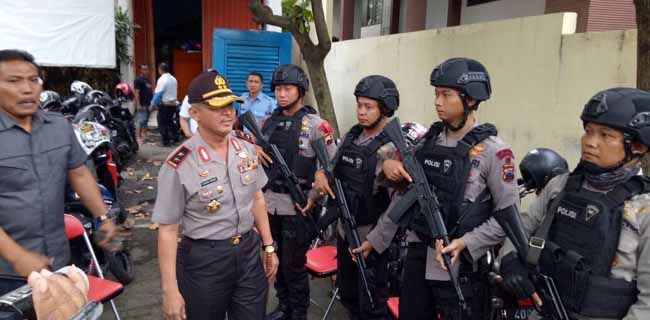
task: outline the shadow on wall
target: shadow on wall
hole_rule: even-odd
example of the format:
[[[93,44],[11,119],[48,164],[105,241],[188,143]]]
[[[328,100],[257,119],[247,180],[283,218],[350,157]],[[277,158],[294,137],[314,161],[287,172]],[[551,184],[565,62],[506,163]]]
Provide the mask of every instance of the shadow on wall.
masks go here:
[[[63,97],[68,96],[70,92],[70,84],[75,80],[83,81],[89,84],[93,89],[102,90],[112,95],[116,84],[120,83],[120,75],[118,69],[85,68],[72,67],[41,67],[41,76],[44,80],[43,89],[56,91]]]

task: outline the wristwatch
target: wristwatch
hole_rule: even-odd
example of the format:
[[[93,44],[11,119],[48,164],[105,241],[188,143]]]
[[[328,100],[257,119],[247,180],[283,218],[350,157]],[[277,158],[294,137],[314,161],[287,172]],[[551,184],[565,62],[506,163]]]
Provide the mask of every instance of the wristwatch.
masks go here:
[[[263,245],[263,250],[267,256],[272,256],[275,252],[276,254],[275,242],[269,245]]]
[[[100,225],[105,221],[110,219],[111,220],[115,218],[115,214],[111,212],[107,212],[107,213],[101,215],[94,218],[94,222],[98,225]]]

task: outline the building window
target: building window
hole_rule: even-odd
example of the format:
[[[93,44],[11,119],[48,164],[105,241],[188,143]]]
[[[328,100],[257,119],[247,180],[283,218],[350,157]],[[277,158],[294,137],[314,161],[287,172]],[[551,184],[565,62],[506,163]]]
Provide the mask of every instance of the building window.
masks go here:
[[[470,6],[478,5],[490,2],[498,1],[500,0],[467,0],[467,4],[468,8]]]

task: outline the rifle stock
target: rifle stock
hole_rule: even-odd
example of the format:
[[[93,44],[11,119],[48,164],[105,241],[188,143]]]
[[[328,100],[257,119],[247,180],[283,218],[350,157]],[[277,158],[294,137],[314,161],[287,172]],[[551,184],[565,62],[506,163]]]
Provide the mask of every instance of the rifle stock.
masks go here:
[[[323,138],[311,141],[312,148],[313,148],[321,165],[327,176],[331,186],[333,185],[336,204],[340,217],[343,221],[346,237],[350,245],[350,249],[354,249],[361,246],[361,240],[357,228],[356,222],[349,209],[342,184],[340,180],[334,176],[332,170]],[[354,254],[357,261],[357,265],[361,279],[363,283],[365,292],[368,297],[370,305],[374,306],[373,298],[369,288],[366,271],[367,267],[364,255],[361,253]]]

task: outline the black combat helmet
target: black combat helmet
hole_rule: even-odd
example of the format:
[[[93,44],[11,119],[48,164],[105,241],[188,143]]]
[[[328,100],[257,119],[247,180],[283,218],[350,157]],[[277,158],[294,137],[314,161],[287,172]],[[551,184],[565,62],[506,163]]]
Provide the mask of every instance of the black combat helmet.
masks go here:
[[[289,84],[298,86],[300,93],[300,97],[304,96],[309,87],[309,81],[307,76],[303,70],[299,67],[291,64],[281,65],[276,68],[272,75],[271,84],[271,90],[275,90],[276,85],[282,85]]]
[[[382,113],[389,117],[393,116],[394,112],[399,108],[399,93],[394,82],[389,78],[379,75],[370,75],[360,80],[355,89],[354,93],[355,97],[366,97],[378,101],[382,109]]]
[[[625,134],[627,143],[638,142],[646,146],[650,146],[650,93],[646,91],[633,88],[614,88],[597,92],[587,103],[584,107],[581,118],[584,124],[589,123],[596,123],[620,130]]]
[[[460,93],[478,101],[483,101],[489,99],[491,94],[491,88],[490,77],[485,67],[479,62],[475,60],[467,58],[451,58],[436,67],[432,72],[430,78],[430,85],[438,87],[448,87],[458,89]]]

